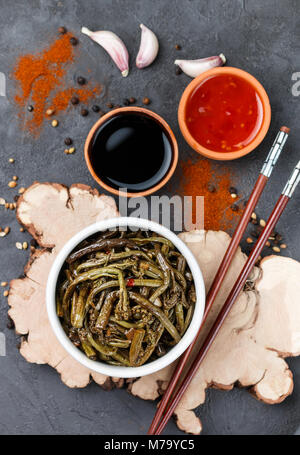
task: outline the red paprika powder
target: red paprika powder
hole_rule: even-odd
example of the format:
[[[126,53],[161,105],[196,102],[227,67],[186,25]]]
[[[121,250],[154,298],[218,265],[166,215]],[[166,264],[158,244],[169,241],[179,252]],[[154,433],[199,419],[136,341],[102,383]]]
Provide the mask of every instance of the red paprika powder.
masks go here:
[[[14,68],[12,76],[17,83],[15,101],[19,109],[19,116],[23,124],[25,129],[34,135],[38,135],[48,108],[54,109],[56,114],[66,109],[70,102],[70,98],[74,95],[78,96],[80,101],[85,102],[99,94],[102,91],[100,86],[92,87],[89,84],[81,88],[66,87],[65,77],[69,68],[74,61],[75,57],[75,49],[69,40],[72,36],[69,32],[58,37],[44,50],[35,54],[29,54],[23,55],[18,58]],[[34,107],[30,116],[25,116],[25,107],[30,104]]]
[[[183,173],[182,177],[181,192],[186,196],[191,196],[194,198],[197,196],[204,196],[204,228],[207,230],[219,230],[230,231],[234,228],[238,221],[240,216],[239,209],[236,203],[239,197],[234,199],[231,194],[230,188],[232,185],[232,175],[228,168],[220,170],[214,169],[211,162],[206,159],[201,159],[194,163],[191,161],[181,163]],[[196,207],[194,199],[193,206],[193,221],[196,225],[195,215]]]

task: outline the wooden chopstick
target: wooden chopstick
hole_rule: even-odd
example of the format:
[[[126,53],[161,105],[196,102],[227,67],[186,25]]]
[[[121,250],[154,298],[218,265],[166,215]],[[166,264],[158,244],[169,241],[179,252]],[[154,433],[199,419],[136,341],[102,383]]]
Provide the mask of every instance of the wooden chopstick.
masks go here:
[[[189,347],[181,357],[174,371],[167,388],[160,403],[147,434],[154,434],[155,429],[159,422],[163,414],[167,404],[179,381],[185,366],[191,354],[192,350],[198,339],[203,325],[206,319],[226,274],[248,224],[250,218],[277,161],[288,137],[289,131],[289,127],[282,126],[279,131],[272,146],[253,189],[241,218],[236,228],[213,282],[206,298],[206,307],[200,328],[194,340]]]
[[[196,357],[185,376],[176,394],[170,402],[154,434],[160,434],[173,413],[177,405],[201,364],[218,333],[225,319],[244,286],[247,279],[261,252],[264,247],[266,242],[283,212],[295,189],[300,180],[300,161],[299,161],[278,200],[263,230],[251,252],[243,268],[217,318],[204,341]]]

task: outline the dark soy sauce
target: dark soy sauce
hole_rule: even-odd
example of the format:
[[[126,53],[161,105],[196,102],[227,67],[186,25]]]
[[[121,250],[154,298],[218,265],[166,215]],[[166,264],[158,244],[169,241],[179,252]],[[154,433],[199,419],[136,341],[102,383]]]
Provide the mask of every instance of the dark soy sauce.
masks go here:
[[[126,187],[128,192],[138,192],[146,190],[154,186],[160,182],[169,170],[172,159],[172,148],[168,136],[158,122],[153,119],[142,114],[130,113],[122,113],[113,117],[103,124],[96,133],[91,145],[90,157],[93,168],[95,172],[102,181],[111,187],[118,189]]]

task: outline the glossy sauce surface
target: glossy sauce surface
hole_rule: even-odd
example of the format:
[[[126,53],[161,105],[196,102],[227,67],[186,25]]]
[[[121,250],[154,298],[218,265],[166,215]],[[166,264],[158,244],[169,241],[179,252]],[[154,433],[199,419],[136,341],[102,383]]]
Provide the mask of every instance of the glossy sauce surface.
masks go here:
[[[169,139],[160,124],[153,119],[145,115],[132,113],[123,113],[115,116],[110,119],[101,126],[97,132],[92,142],[90,156],[91,162],[95,172],[105,184],[117,189],[126,187],[129,192],[137,192],[149,189],[154,186],[162,180],[170,168],[172,159],[172,148]]]
[[[218,152],[233,152],[241,149],[251,143],[258,133],[261,127],[263,119],[263,111],[261,99],[252,85],[243,79],[237,76],[225,74],[221,74],[209,78],[205,80],[195,89],[187,103],[186,110],[186,123],[190,133],[199,144],[210,150]]]

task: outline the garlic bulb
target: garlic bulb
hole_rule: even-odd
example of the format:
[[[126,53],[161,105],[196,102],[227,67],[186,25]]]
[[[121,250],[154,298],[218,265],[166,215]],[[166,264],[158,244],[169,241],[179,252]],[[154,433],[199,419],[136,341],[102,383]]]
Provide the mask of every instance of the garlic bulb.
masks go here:
[[[219,56],[214,56],[206,58],[199,59],[193,60],[175,60],[174,63],[180,67],[184,73],[193,78],[206,71],[212,68],[224,65],[226,61],[225,55],[221,53]]]
[[[87,27],[82,27],[81,32],[87,35],[105,49],[111,57],[121,72],[123,77],[127,76],[129,72],[129,57],[127,49],[125,45],[121,39],[114,33],[110,31],[101,31],[91,32]]]
[[[158,53],[159,47],[159,43],[157,38],[155,34],[148,28],[144,25],[140,23],[141,33],[141,39],[140,46],[138,54],[136,58],[136,66],[140,69],[144,68],[150,65],[155,59]]]

